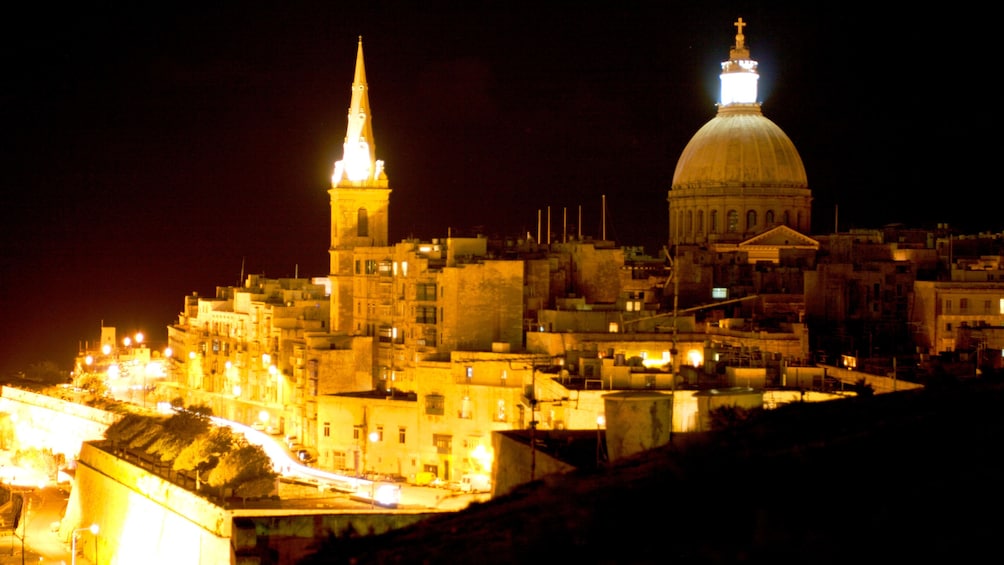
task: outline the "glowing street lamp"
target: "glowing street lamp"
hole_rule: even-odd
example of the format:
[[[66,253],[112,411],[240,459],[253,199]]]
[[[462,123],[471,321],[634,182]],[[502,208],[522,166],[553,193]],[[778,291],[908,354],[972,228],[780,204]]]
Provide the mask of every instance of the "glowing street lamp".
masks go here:
[[[74,529],[72,533],[71,552],[71,564],[74,565],[76,564],[77,549],[76,549],[78,533],[86,531],[90,531],[93,535],[97,535],[99,528],[98,524],[94,523],[87,527]]]

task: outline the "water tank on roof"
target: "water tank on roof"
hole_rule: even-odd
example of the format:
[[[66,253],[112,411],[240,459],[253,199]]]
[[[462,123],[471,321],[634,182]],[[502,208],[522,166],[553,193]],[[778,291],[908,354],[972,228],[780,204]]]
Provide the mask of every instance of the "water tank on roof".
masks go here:
[[[669,443],[671,431],[673,396],[655,391],[629,391],[603,395],[606,426],[606,439],[609,459],[612,461],[664,445]]]

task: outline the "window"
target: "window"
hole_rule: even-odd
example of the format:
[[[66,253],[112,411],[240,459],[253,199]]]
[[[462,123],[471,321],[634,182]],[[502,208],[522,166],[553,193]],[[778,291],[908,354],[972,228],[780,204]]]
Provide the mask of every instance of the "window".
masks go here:
[[[436,324],[436,306],[416,306],[416,323],[425,324]]]
[[[368,259],[365,262],[365,274],[369,275],[376,274],[378,269],[378,265],[376,260]]]
[[[727,224],[726,231],[729,233],[734,233],[738,231],[738,212],[735,210],[730,210],[727,215]]]
[[[765,224],[767,225],[771,225],[774,223],[775,219],[775,214],[773,210],[768,210],[765,214]]]
[[[416,300],[421,301],[436,301],[436,283],[420,283],[416,285]]]
[[[703,210],[698,211],[696,218],[696,235],[703,235],[704,226],[703,221],[704,223],[704,214]]]
[[[323,425],[323,437],[330,437],[330,422],[324,422]]]
[[[368,237],[368,216],[367,212],[365,208],[359,208],[357,214],[357,237]]]
[[[425,397],[426,414],[431,415],[445,415],[445,398],[443,395],[435,394],[430,394]]]
[[[947,314],[951,314],[952,312],[952,300],[948,299],[947,298],[944,302],[944,313]]]
[[[964,298],[960,299],[959,304],[960,313],[967,313],[968,311],[968,299]]]
[[[499,399],[496,404],[495,417],[495,421],[500,422],[505,422],[505,400]]]
[[[757,224],[757,214],[755,210],[750,210],[747,212],[746,223],[746,230],[752,230]]]
[[[717,233],[719,229],[718,224],[718,215],[717,210],[712,210],[709,214],[709,233]]]
[[[992,304],[992,300],[985,300],[984,303],[984,313],[989,314],[991,313]]]
[[[452,454],[452,436],[441,434],[434,434],[433,439],[434,445],[436,448],[438,454]]]
[[[406,428],[404,427],[399,427],[398,430],[398,440],[400,444],[405,444],[406,442]]]
[[[461,403],[461,408],[458,417],[462,419],[472,419],[472,403],[469,397],[464,396]]]
[[[377,427],[376,425],[377,440],[376,441],[382,442],[384,439],[384,429],[382,425],[378,425]]]

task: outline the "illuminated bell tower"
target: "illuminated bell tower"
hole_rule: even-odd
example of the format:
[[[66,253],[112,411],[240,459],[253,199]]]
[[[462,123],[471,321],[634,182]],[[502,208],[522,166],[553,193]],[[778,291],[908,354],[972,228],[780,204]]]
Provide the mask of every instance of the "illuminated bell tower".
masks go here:
[[[330,330],[334,333],[351,333],[352,312],[353,254],[357,247],[384,247],[388,245],[388,217],[390,189],[382,160],[377,160],[374,141],[363,55],[362,38],[359,37],[357,56],[342,160],[336,161],[329,191],[331,211],[330,260],[331,300],[331,319]]]

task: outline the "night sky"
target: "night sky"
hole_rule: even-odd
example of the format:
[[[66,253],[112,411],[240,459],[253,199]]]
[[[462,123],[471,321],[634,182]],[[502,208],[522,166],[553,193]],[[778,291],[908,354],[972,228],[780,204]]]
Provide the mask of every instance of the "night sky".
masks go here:
[[[363,39],[377,149],[391,181],[391,242],[411,236],[426,239],[474,229],[487,234],[536,233],[537,211],[552,208],[552,227],[558,230],[564,209],[572,222],[582,208],[584,235],[600,237],[605,194],[607,238],[657,254],[668,233],[666,196],[678,157],[691,136],[714,115],[720,66],[734,40],[736,17],[744,17],[746,41],[759,65],[763,112],[792,138],[804,161],[814,198],[813,232],[830,234],[838,217],[841,230],[900,222],[921,228],[945,221],[966,232],[1004,230],[992,178],[1001,147],[992,61],[998,51],[996,15],[940,6],[936,12],[882,14],[866,3],[638,2],[513,2],[297,2],[285,3],[234,2],[141,4],[135,10],[100,13],[46,6],[6,20],[0,51],[3,66],[0,258],[0,312],[5,318],[0,346],[0,376],[48,359],[68,367],[82,340],[97,340],[102,322],[124,333],[141,330],[161,346],[188,293],[210,294],[252,272],[270,277],[326,276],[329,220],[328,180],[343,143],[358,36]],[[929,195],[934,189],[970,196],[936,203]]]

